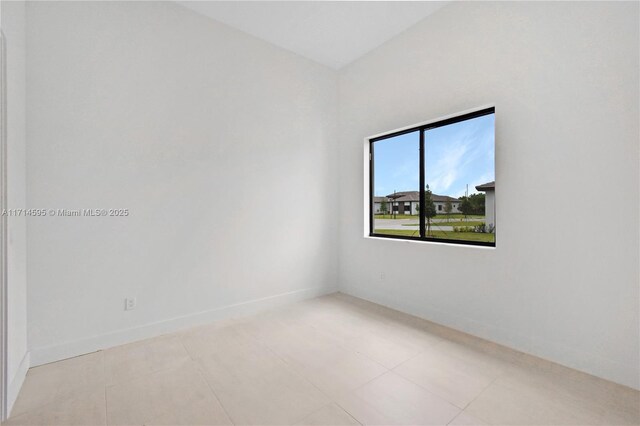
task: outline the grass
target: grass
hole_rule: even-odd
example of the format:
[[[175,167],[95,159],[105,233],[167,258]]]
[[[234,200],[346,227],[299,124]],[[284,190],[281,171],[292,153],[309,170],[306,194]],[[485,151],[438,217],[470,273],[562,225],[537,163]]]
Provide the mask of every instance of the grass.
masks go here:
[[[495,242],[495,234],[485,233],[463,233],[446,231],[432,231],[430,237],[454,240],[459,240],[481,242]],[[419,236],[418,230],[400,230],[376,229],[374,233],[388,235],[413,236]]]
[[[417,219],[420,218],[416,215],[410,215],[399,214],[395,215],[396,220],[397,219]],[[374,219],[394,219],[394,215],[386,215],[376,214]]]
[[[397,214],[395,219],[419,219],[419,215],[411,215]],[[466,217],[462,214],[450,214],[448,217],[451,220],[458,220],[463,219]],[[376,214],[375,217],[377,219],[394,219],[394,216],[389,214],[384,215],[380,214]],[[485,217],[481,215],[466,215],[467,220],[478,219],[484,219]],[[443,214],[439,214],[434,217],[436,219],[447,219],[447,216]]]
[[[453,214],[453,213],[448,216],[450,220],[451,219],[463,219],[466,217],[462,214],[458,214],[460,213]],[[469,219],[483,219],[486,218],[482,215],[467,215],[466,218]],[[447,219],[447,215],[443,214],[437,214],[434,219]]]
[[[463,226],[477,226],[485,223],[482,221],[451,221],[449,222],[440,222],[432,223],[432,228],[436,229],[440,226],[454,226],[458,227]],[[402,226],[419,226],[419,223],[412,223],[410,224],[402,224]]]

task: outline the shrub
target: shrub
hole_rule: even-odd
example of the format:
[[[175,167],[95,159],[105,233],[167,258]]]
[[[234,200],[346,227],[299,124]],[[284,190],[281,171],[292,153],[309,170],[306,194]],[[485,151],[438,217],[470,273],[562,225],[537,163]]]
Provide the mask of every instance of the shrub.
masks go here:
[[[470,232],[474,232],[474,228],[469,226],[454,226],[453,229],[454,232],[466,233]]]
[[[487,231],[486,223],[485,225],[483,222],[483,224],[475,226],[474,232],[479,233],[486,233]]]

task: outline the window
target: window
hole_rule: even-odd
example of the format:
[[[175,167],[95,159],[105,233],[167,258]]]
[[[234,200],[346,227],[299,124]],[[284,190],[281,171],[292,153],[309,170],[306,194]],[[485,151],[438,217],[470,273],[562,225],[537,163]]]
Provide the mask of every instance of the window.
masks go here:
[[[369,139],[370,161],[370,236],[478,245],[495,246],[496,238],[495,193],[495,108],[489,108]],[[374,214],[374,200],[385,199],[392,205],[392,215]],[[403,214],[399,214],[398,203],[404,204]]]

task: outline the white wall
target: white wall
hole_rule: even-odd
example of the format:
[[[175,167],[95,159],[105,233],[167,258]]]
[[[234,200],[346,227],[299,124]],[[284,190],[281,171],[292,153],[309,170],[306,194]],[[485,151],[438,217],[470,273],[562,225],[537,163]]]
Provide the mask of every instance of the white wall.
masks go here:
[[[485,193],[485,223],[488,225],[492,225],[496,226],[496,215],[495,194],[495,190],[487,190]],[[546,211],[549,213],[553,212],[553,209],[547,209]]]
[[[26,149],[25,134],[26,130],[25,119],[25,74],[26,40],[25,3],[20,1],[1,3],[1,20],[2,30],[6,38],[7,120],[7,207],[11,209],[24,209],[26,202],[26,172],[25,155]],[[8,407],[10,411],[24,379],[29,363],[27,348],[27,326],[26,249],[26,221],[24,217],[8,217],[7,281],[8,351],[7,357],[8,381]]]
[[[639,58],[638,3],[596,2],[495,3],[452,3],[342,71],[340,81],[340,284],[343,291],[391,306],[635,388],[640,388],[639,327],[639,140]],[[496,203],[499,224],[496,249],[365,238],[363,137],[491,103],[496,105]],[[604,198],[623,201],[614,214],[605,214],[599,201]],[[394,281],[380,281],[382,270]]]
[[[335,216],[337,146],[335,141],[337,78],[333,71],[199,15],[172,2],[28,2],[27,11],[28,205],[33,208],[130,208],[131,215],[125,218],[50,217],[30,219],[28,230],[29,256],[29,344],[36,364],[267,305],[332,291],[337,287],[337,227]],[[133,311],[123,311],[125,296],[137,296],[138,308]]]

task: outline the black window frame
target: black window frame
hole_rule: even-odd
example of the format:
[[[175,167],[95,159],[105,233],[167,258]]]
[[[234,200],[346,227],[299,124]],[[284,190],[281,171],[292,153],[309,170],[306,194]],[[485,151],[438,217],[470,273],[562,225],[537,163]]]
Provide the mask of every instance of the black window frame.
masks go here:
[[[426,131],[432,129],[453,124],[491,114],[495,114],[495,106],[482,109],[437,121],[393,132],[368,139],[369,143],[369,237],[418,241],[423,241],[464,245],[495,247],[497,243],[493,242],[469,241],[428,237],[425,235],[425,218],[423,214],[425,202],[425,162],[424,158],[425,146],[425,140],[424,136]],[[419,132],[419,182],[420,188],[419,195],[419,209],[420,213],[419,222],[419,236],[409,236],[380,234],[374,232],[374,218],[375,214],[374,209],[374,166],[375,162],[374,147],[375,142],[388,139],[417,131]]]

